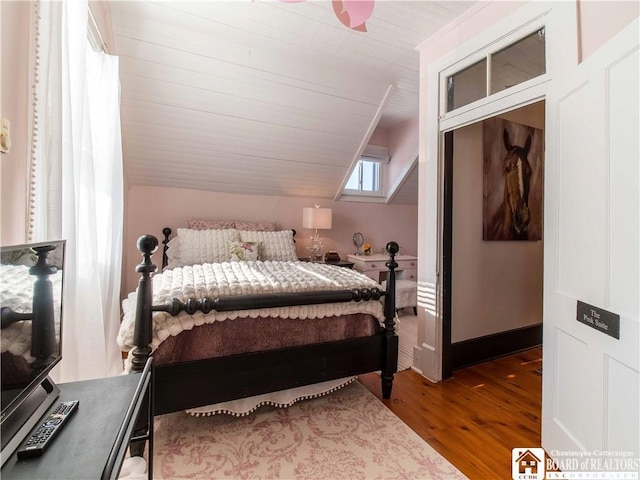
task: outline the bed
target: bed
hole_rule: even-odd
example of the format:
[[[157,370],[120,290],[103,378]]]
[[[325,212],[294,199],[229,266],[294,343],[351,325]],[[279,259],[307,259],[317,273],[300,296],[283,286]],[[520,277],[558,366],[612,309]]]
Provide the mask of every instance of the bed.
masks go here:
[[[386,246],[389,256],[386,292],[366,276],[342,267],[299,261],[291,249],[294,231],[274,231],[240,230],[224,225],[218,228],[180,229],[171,241],[171,229],[164,228],[163,270],[158,274],[152,256],[160,244],[153,235],[143,235],[137,242],[143,260],[135,269],[140,275],[138,288],[123,301],[124,318],[119,338],[121,349],[130,350],[127,362],[130,373],[141,372],[148,357],[153,355],[155,373],[153,410],[155,415],[196,408],[346,378],[367,372],[380,371],[383,397],[390,398],[394,374],[397,370],[398,340],[395,328],[395,255],[400,247],[393,241]],[[232,236],[258,252],[238,252]],[[245,284],[243,275],[258,279],[259,289],[250,281]],[[350,325],[359,321],[370,328],[368,332]],[[305,281],[302,273],[311,275],[315,280]],[[234,275],[240,275],[242,281],[236,282]]]

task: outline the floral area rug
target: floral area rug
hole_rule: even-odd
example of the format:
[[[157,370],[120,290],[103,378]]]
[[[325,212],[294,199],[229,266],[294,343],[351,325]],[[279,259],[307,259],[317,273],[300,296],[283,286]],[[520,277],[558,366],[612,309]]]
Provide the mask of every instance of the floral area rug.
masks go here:
[[[264,479],[269,478],[292,479],[444,479],[448,480],[466,478],[388,409],[358,382],[354,382],[342,389],[323,397],[303,401],[285,409],[262,407],[244,418],[221,415],[197,417],[181,412],[155,417],[154,479]]]

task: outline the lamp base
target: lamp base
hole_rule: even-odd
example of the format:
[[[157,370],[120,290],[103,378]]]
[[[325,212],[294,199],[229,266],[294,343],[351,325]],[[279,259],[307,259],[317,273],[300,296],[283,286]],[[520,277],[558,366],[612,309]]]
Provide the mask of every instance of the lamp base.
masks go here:
[[[311,237],[311,243],[309,248],[308,246],[309,253],[309,257],[311,262],[324,262],[323,258],[322,249],[323,248],[322,239],[318,235],[316,229],[315,235]]]
[[[322,254],[320,253],[315,253],[310,255],[310,262],[320,263],[324,263],[324,259]]]

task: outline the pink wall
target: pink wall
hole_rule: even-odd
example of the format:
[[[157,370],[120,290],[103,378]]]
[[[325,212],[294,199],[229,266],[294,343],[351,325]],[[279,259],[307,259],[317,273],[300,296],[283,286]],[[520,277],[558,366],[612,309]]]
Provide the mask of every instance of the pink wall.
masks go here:
[[[374,131],[369,140],[369,144],[373,145],[382,146],[388,146],[388,133],[387,129],[377,127]]]
[[[404,254],[417,254],[417,205],[389,205],[354,202],[336,202],[324,199],[275,196],[242,195],[157,187],[134,186],[129,189],[125,213],[124,278],[123,293],[131,291],[137,286],[138,276],[135,272],[135,266],[140,262],[140,256],[135,246],[139,236],[149,233],[161,238],[162,227],[186,227],[189,218],[254,221],[276,221],[278,228],[296,230],[298,256],[306,256],[312,230],[302,228],[302,209],[316,204],[333,209],[333,229],[318,232],[323,239],[325,250],[336,250],[342,258],[354,252],[352,241],[353,234],[358,231],[362,233],[366,242],[371,243],[374,251],[378,252],[391,240],[398,242]],[[161,255],[157,253],[154,259],[157,266],[161,264]]]
[[[391,189],[395,186],[399,179],[405,179],[404,173],[415,163],[418,153],[418,118],[404,122],[389,130],[389,150],[391,157],[390,161],[385,172],[384,180],[386,192],[391,192]]]
[[[580,47],[579,60],[582,61],[604,44],[633,20],[640,15],[640,3],[636,1],[589,1],[579,0],[577,9],[580,25]]]
[[[26,239],[27,185],[27,169],[29,153],[28,138],[28,90],[29,28],[30,2],[4,2],[0,3],[1,15],[1,97],[1,108],[2,116],[10,121],[12,146],[8,154],[1,154],[0,160],[1,193],[0,224],[1,228],[0,243],[6,245],[24,243]]]

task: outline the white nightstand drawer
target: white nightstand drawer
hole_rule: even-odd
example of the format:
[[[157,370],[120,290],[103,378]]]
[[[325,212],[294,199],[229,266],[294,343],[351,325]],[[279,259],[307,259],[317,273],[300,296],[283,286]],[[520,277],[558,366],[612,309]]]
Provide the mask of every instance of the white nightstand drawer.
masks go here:
[[[417,269],[417,260],[397,260],[398,266],[396,270],[400,270]]]
[[[402,271],[398,273],[399,278],[406,280],[410,280],[415,281],[417,280],[417,269],[415,268],[410,268],[412,269],[407,269]]]
[[[347,260],[354,263],[354,269],[360,271],[370,278],[379,281],[380,276],[380,272],[387,272],[388,268],[386,265],[389,259],[388,255],[376,254],[365,256],[348,255]],[[398,265],[396,270],[398,278],[414,281],[417,279],[417,257],[405,255],[398,255],[395,260]]]
[[[388,270],[385,264],[387,262],[383,261],[375,261],[371,262],[365,262],[363,266],[363,271],[368,272],[375,271],[379,272]]]

